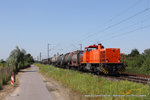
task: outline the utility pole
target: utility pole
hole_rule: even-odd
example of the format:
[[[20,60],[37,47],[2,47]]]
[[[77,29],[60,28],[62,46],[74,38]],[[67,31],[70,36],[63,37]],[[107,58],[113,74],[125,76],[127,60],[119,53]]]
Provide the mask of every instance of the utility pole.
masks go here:
[[[80,50],[82,50],[82,44],[80,44]]]
[[[37,55],[37,61],[39,61],[39,57]]]
[[[41,51],[40,54],[40,62],[41,60],[42,55],[41,57]]]
[[[49,60],[49,45],[51,44],[48,44],[47,47],[47,57]]]
[[[47,49],[47,57],[49,63],[49,50],[50,52],[49,46],[50,44],[48,42]]]

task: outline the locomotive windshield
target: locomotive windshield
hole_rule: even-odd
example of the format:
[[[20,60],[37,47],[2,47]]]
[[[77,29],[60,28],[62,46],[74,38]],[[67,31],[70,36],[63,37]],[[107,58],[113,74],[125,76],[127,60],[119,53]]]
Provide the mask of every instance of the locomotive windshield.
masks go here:
[[[87,48],[87,51],[89,51],[97,49],[98,48]]]

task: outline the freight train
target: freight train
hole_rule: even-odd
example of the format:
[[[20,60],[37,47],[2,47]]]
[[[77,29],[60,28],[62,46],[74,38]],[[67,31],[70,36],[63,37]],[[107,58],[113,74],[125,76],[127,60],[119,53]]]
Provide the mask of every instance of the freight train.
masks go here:
[[[122,73],[125,69],[125,67],[123,59],[121,55],[120,50],[119,48],[103,48],[105,47],[101,44],[95,45],[86,46],[84,52],[83,50],[79,50],[67,53],[66,54],[56,55],[54,57],[47,59],[43,59],[42,62],[44,64],[51,64],[55,66],[60,67],[74,69],[85,71],[97,73],[112,74],[118,74]]]

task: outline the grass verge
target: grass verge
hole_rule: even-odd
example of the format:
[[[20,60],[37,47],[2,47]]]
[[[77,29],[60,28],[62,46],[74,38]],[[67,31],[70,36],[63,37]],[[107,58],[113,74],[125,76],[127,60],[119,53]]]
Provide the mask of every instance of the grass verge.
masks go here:
[[[36,65],[40,68],[40,72],[44,75],[51,77],[57,80],[63,84],[65,86],[76,92],[81,94],[81,100],[83,99],[86,100],[142,100],[149,100],[149,95],[150,89],[148,85],[144,85],[131,82],[127,81],[119,81],[121,82],[115,81],[111,81],[106,79],[102,77],[98,77],[93,75],[89,73],[87,74],[72,70],[57,68],[49,65],[35,64]],[[145,96],[143,97],[139,95],[141,95],[146,95],[146,98]]]
[[[13,70],[13,68],[11,67],[1,67],[0,70],[0,90],[1,90],[3,85],[7,84],[7,83],[10,79],[11,73]]]

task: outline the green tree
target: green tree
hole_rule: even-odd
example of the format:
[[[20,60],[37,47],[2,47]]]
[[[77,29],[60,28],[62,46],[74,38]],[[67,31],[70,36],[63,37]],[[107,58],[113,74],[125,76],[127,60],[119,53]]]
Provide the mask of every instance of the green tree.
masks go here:
[[[27,54],[24,56],[25,62],[25,66],[29,66],[30,64],[34,63],[33,56],[32,58],[31,54]]]
[[[2,67],[6,67],[7,64],[6,61],[5,62],[2,58],[0,61],[0,66]]]
[[[146,51],[145,49],[143,54],[146,55],[150,55],[150,49],[146,49]]]
[[[18,46],[16,46],[16,48],[12,51],[11,52],[9,58],[7,60],[8,64],[12,66],[15,66],[15,71],[19,71],[19,69],[24,67],[27,65],[25,65],[28,61],[28,65],[30,65],[32,60],[34,60],[30,58],[31,54],[30,57],[27,53],[26,55],[26,51],[23,49],[20,50]]]
[[[129,56],[134,57],[140,54],[138,50],[139,49],[133,49],[129,55]]]
[[[23,48],[21,51],[17,45],[16,48],[12,51],[11,52],[9,58],[7,59],[8,63],[12,65],[13,66],[15,66],[16,71],[18,71],[20,67],[24,65],[24,59],[23,58],[25,54],[25,50]]]

